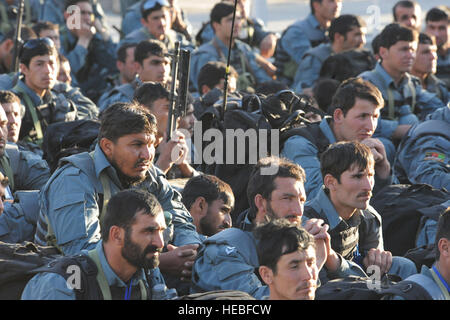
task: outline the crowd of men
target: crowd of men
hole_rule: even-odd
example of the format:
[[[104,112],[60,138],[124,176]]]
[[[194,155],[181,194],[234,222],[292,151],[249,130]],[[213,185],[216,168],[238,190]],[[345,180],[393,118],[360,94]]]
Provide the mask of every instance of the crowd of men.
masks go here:
[[[0,0],[0,244],[32,242],[40,246],[53,246],[65,257],[81,254],[96,264],[97,276],[84,291],[67,286],[67,277],[56,269],[41,270],[25,285],[21,299],[170,299],[196,293],[223,290],[241,291],[256,299],[315,299],[315,292],[332,280],[356,276],[368,279],[374,265],[384,274],[420,283],[432,299],[450,300],[450,9],[442,5],[423,13],[417,1],[401,0],[392,8],[393,20],[367,45],[365,20],[355,14],[341,14],[343,0],[310,0],[310,13],[278,34],[267,29],[261,20],[250,17],[248,0],[217,0],[200,30],[193,30],[187,15],[175,0],[123,0],[120,42],[115,42],[100,3],[96,0],[25,0],[20,35],[17,31],[17,0]],[[261,111],[268,103],[276,115],[299,115],[303,122],[284,138],[277,153],[262,156],[234,178],[192,160],[202,151],[196,148],[194,127],[201,121],[203,129],[224,127],[228,118],[222,103],[227,94],[235,109],[248,110],[247,119],[269,114]],[[417,266],[414,261],[384,249],[382,214],[370,205],[371,198],[385,187],[398,184],[426,184],[447,194],[437,219],[425,220],[415,234],[415,247],[432,246],[436,257],[432,266]],[[171,71],[176,46],[191,53],[189,80],[185,111],[172,123],[173,101],[182,93]],[[71,145],[65,145],[57,130],[81,125]],[[306,110],[294,110],[284,98],[288,92],[309,106]],[[94,134],[85,150],[80,147],[90,134],[84,124],[95,126]],[[248,105],[256,99],[260,105],[250,111]],[[399,294],[391,294],[388,299],[405,299]],[[265,174],[270,166],[278,168],[275,173]],[[235,178],[246,177],[237,184]]]

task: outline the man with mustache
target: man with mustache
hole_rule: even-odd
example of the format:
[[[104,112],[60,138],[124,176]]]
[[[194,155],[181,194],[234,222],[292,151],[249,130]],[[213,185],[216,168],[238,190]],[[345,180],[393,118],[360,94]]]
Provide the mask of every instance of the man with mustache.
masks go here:
[[[22,294],[22,300],[76,300],[76,289],[88,291],[95,291],[96,295],[90,294],[104,300],[141,300],[170,298],[160,296],[159,287],[165,288],[164,280],[159,271],[159,256],[164,245],[163,232],[166,228],[163,210],[154,195],[142,190],[124,190],[116,194],[111,198],[102,221],[101,239],[91,251],[84,250],[80,253],[89,257],[97,267],[97,283],[89,283],[88,288],[76,288],[60,274],[53,272],[40,272],[29,281]],[[106,281],[105,286],[98,280],[102,278]]]
[[[302,228],[283,219],[279,219],[259,226],[255,230],[255,236],[258,241],[257,248],[260,265],[258,270],[262,279],[270,289],[270,295],[266,298],[269,300],[314,300],[319,271],[316,264],[316,257],[314,237]]]
[[[250,208],[240,214],[235,227],[226,229],[205,240],[193,267],[192,274],[192,292],[199,292],[217,290],[240,290],[248,293],[257,299],[261,299],[269,294],[269,287],[263,284],[255,272],[260,265],[258,259],[255,237],[252,231],[260,223],[280,219],[285,219],[298,225],[302,222],[303,208],[306,198],[304,186],[305,176],[304,170],[300,166],[285,159],[276,157],[268,157],[260,160],[253,169],[249,181],[247,191]],[[321,270],[323,266],[326,266],[329,278],[342,277],[349,274],[355,274],[354,268],[331,248],[327,225],[323,225],[323,220],[317,219],[310,219],[303,226],[314,238],[316,242],[317,269]],[[359,269],[356,274],[360,275]]]
[[[381,59],[373,70],[363,72],[360,77],[371,82],[381,91],[386,107],[382,110],[379,124],[373,137],[380,137],[385,145],[387,155],[392,165],[395,154],[395,145],[406,133],[413,124],[423,121],[426,115],[443,106],[443,102],[434,94],[423,89],[420,80],[410,75],[413,65],[417,48],[418,38],[418,31],[400,25],[395,22],[386,26],[380,34],[379,47],[379,55]]]
[[[102,113],[98,141],[93,152],[74,155],[61,160],[59,169],[55,171],[41,193],[41,209],[35,239],[35,243],[54,245],[58,247],[64,255],[74,254],[84,249],[92,249],[100,239],[100,223],[107,203],[113,194],[125,189],[144,189],[155,195],[163,208],[167,219],[173,223],[165,237],[167,252],[161,254],[161,269],[180,277],[190,275],[191,259],[195,258],[197,246],[201,241],[192,222],[192,218],[181,202],[180,194],[172,189],[161,171],[152,164],[155,151],[154,147],[157,131],[156,118],[144,108],[136,103],[116,103]]]
[[[374,184],[374,158],[370,149],[366,145],[356,142],[339,142],[330,146],[321,156],[321,169],[324,187],[319,192],[316,197],[305,204],[305,218],[321,219],[330,227],[329,232],[331,239],[331,247],[344,258],[358,264],[365,272],[369,266],[374,265],[379,267],[381,276],[387,273],[396,274],[403,279],[418,272],[413,262],[403,257],[393,257],[389,251],[385,251],[383,245],[381,216],[369,205]]]
[[[292,131],[292,136],[288,138],[284,144],[281,155],[302,166],[305,170],[307,179],[305,185],[306,194],[309,199],[314,198],[320,190],[323,183],[320,167],[320,156],[330,144],[339,141],[351,141],[355,140],[365,143],[370,147],[375,159],[376,185],[377,191],[383,186],[392,182],[391,169],[383,143],[378,139],[372,138],[378,123],[378,119],[384,104],[380,91],[372,84],[359,78],[352,78],[343,82],[338,88],[334,96],[326,117],[320,122],[312,123],[303,128]]]

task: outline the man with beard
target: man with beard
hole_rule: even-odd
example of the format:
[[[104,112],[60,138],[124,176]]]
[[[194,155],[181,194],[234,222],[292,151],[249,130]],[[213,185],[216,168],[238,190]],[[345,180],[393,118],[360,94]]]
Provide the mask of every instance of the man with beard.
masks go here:
[[[402,279],[418,272],[414,263],[406,258],[400,257],[393,257],[389,251],[385,251],[383,245],[382,225],[381,216],[369,204],[374,184],[375,168],[374,170],[375,161],[370,148],[361,142],[342,142],[332,144],[321,156],[321,169],[324,185],[315,198],[307,202],[305,206],[305,218],[321,219],[330,227],[329,232],[331,239],[331,247],[345,259],[356,263],[364,270],[373,265],[378,266],[381,276],[387,273],[399,275]]]
[[[231,227],[232,223],[230,214],[234,206],[234,195],[230,186],[225,182],[213,175],[202,174],[197,176],[190,178],[184,187],[182,193],[182,200],[184,205],[190,212],[194,220],[194,223],[199,234],[204,238],[211,236],[221,231]]]
[[[165,286],[164,280],[159,271],[158,267],[160,254],[164,245],[163,232],[166,228],[163,210],[154,195],[142,190],[124,190],[114,195],[107,206],[107,210],[102,222],[101,239],[91,251],[84,250],[80,253],[87,256],[97,265],[97,284],[90,283],[87,288],[80,288],[87,291],[94,290],[101,291],[101,297],[105,300],[135,300],[160,299],[169,298],[153,295],[153,292],[158,291]],[[40,272],[29,281],[24,290],[22,296],[22,300],[76,300],[75,288],[64,277],[57,273],[51,272]],[[102,285],[101,278],[106,281],[106,285]]]
[[[190,275],[190,260],[195,258],[197,246],[201,241],[192,222],[192,218],[181,202],[179,193],[172,189],[161,171],[152,164],[156,131],[156,118],[140,105],[129,103],[116,103],[102,113],[98,141],[93,152],[86,152],[61,159],[60,168],[55,171],[41,193],[41,209],[35,239],[36,243],[46,245],[56,245],[64,255],[77,253],[84,249],[93,249],[100,239],[100,223],[107,203],[114,194],[125,189],[144,189],[155,195],[160,203],[168,219],[172,222],[173,234],[165,234],[166,247],[169,251],[161,254],[161,269],[179,277]]]
[[[306,198],[304,186],[305,176],[304,170],[298,165],[282,158],[268,157],[260,160],[254,168],[250,177],[247,190],[250,208],[241,214],[235,227],[224,230],[205,240],[192,269],[192,292],[199,292],[218,290],[240,290],[248,293],[257,299],[261,299],[269,294],[269,288],[261,282],[255,271],[260,265],[258,259],[255,237],[252,231],[259,223],[279,219],[286,219],[293,223],[300,224],[302,219],[304,205]],[[325,265],[330,278],[339,277],[354,273],[352,266],[344,259],[331,249],[330,238],[327,232],[329,225],[323,225],[323,220],[317,219],[310,219],[303,226],[314,238],[316,243],[317,269],[321,270]]]

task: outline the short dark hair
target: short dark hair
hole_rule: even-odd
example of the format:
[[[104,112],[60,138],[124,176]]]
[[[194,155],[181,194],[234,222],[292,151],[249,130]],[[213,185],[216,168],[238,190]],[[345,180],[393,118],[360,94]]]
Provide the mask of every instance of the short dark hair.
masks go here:
[[[210,13],[210,18],[211,26],[213,22],[216,22],[220,24],[222,19],[223,18],[229,15],[234,12],[234,5],[228,2],[218,2],[220,3],[216,3]]]
[[[346,40],[346,34],[351,31],[355,27],[360,28],[366,26],[365,21],[358,16],[349,14],[345,14],[333,19],[330,25],[329,30],[329,37],[331,42],[333,43],[335,34],[338,33],[342,35]]]
[[[165,57],[168,53],[168,51],[166,45],[162,42],[158,40],[152,40],[154,39],[150,40],[145,40],[138,43],[135,50],[134,57],[135,61],[142,65],[143,61],[152,55],[160,57]]]
[[[305,172],[301,166],[285,158],[281,158],[272,156],[271,157],[261,158],[253,168],[248,182],[247,193],[250,209],[250,218],[253,219],[257,211],[254,201],[255,195],[260,194],[265,199],[270,199],[272,194],[276,187],[274,182],[277,177],[293,178],[304,183],[306,179]],[[274,174],[263,174],[262,170],[277,166],[277,172]]]
[[[21,100],[20,99],[16,94],[11,91],[7,90],[0,90],[0,104],[9,103],[13,103],[15,102],[19,104],[19,105],[21,104]]]
[[[147,191],[140,189],[127,189],[119,192],[112,196],[107,205],[106,212],[101,222],[101,237],[104,242],[108,242],[110,229],[113,226],[117,226],[128,230],[135,221],[138,212],[155,217],[156,216],[163,213],[163,209],[155,196]]]
[[[32,27],[33,31],[35,32],[38,37],[42,31],[47,30],[59,30],[59,26],[49,21],[37,21]]]
[[[419,44],[423,44],[436,45],[436,41],[434,36],[431,36],[425,33],[420,33],[419,36]]]
[[[21,31],[21,37],[22,41],[26,41],[30,39],[34,39],[38,37],[32,28],[26,26],[22,26]],[[4,37],[0,43],[3,43],[6,39],[14,40],[16,29],[15,27],[14,27],[4,35]]]
[[[122,62],[125,63],[127,55],[127,50],[130,48],[135,48],[137,45],[137,43],[124,43],[118,48],[117,53],[117,60]]]
[[[289,222],[287,219],[276,219],[276,220],[258,225],[253,232],[257,241],[257,250],[259,265],[262,266],[266,266],[272,270],[275,275],[277,272],[277,264],[281,256],[295,252],[299,250],[304,251],[311,247],[315,248],[315,244],[314,237],[303,228],[294,223]]]
[[[381,37],[381,33],[378,33],[373,39],[371,43],[372,51],[374,55],[380,54],[379,53]]]
[[[321,171],[323,179],[328,174],[334,177],[340,184],[340,180],[342,173],[350,169],[354,164],[360,169],[366,169],[370,164],[374,165],[374,159],[369,147],[357,141],[342,141],[330,145],[322,155],[320,159],[321,165]]]
[[[209,86],[208,88],[212,89],[218,84],[219,84],[221,79],[225,79],[226,67],[226,63],[219,61],[210,61],[200,68],[197,82],[198,90],[201,94],[201,89],[203,85]],[[234,67],[230,66],[230,76],[235,77],[237,80],[238,75]]]
[[[418,3],[414,1],[406,0],[402,0],[400,1],[399,1],[393,6],[392,11],[394,21],[398,21],[397,17],[396,16],[396,9],[399,7],[410,8],[414,8]],[[420,19],[420,17],[416,17],[419,19]]]
[[[152,12],[160,10],[164,8],[166,8],[166,6],[164,6],[159,3],[155,3],[155,6],[151,8],[147,9],[144,9],[144,6],[146,2],[146,0],[142,0],[140,6],[141,17],[145,20],[147,19],[147,18]]]
[[[391,23],[385,27],[382,31],[380,35],[380,44],[379,42],[380,47],[383,47],[388,49],[399,41],[413,42],[418,40],[418,32],[414,29],[403,26],[397,23]]]
[[[48,38],[40,38],[36,39],[30,39],[25,42],[22,46],[19,54],[19,58],[20,62],[29,67],[29,64],[33,57],[38,56],[48,55],[58,57],[58,52],[52,40]],[[31,46],[31,45],[32,42],[36,44]]]
[[[152,108],[153,104],[156,100],[164,98],[169,99],[170,93],[161,83],[157,82],[148,81],[143,83],[135,90],[133,98],[134,101],[147,108]]]
[[[343,115],[346,116],[347,112],[355,105],[357,98],[369,101],[382,108],[384,107],[384,100],[380,91],[378,88],[368,81],[364,80],[361,78],[349,78],[341,83],[333,97],[332,102],[328,111],[328,115],[333,115],[335,110],[339,108],[343,111]]]
[[[157,130],[156,123],[156,118],[148,111],[140,105],[134,102],[130,103],[116,102],[100,113],[100,127],[98,141],[104,138],[116,143],[119,138],[126,135],[145,132],[146,133],[156,135]]]
[[[449,20],[449,16],[447,12],[437,7],[434,7],[427,12],[425,19],[426,22],[431,21],[435,21]]]
[[[206,174],[203,174],[190,178],[184,187],[182,193],[182,202],[189,211],[192,205],[198,197],[204,197],[209,206],[213,201],[220,199],[226,204],[234,205],[234,195],[232,190],[228,183],[227,183],[215,176]]]
[[[330,78],[323,78],[318,80],[313,89],[313,95],[316,100],[319,107],[323,112],[327,113],[327,111],[332,102],[332,98],[340,84],[340,81]]]
[[[90,0],[65,0],[64,11],[68,11],[67,10],[70,6],[77,5],[77,3],[84,2],[92,3],[91,2]]]
[[[450,241],[450,207],[447,207],[443,213],[439,216],[437,229],[436,233],[435,244],[435,255],[437,262],[440,258],[440,252],[438,247],[438,243],[440,239],[444,238]]]

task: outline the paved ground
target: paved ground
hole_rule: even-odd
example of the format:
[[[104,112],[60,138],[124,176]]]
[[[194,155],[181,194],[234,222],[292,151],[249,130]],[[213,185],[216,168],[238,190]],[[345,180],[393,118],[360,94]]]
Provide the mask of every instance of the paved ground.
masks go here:
[[[256,10],[260,12],[261,17],[265,17],[266,24],[268,29],[277,32],[281,32],[290,24],[296,20],[306,17],[310,13],[309,0],[254,0],[256,4]],[[392,7],[398,0],[343,0],[342,13],[350,13],[359,15],[363,17],[368,25],[368,38],[382,30],[383,26],[392,21]],[[209,20],[209,12],[217,0],[177,0],[184,10],[195,31],[199,29],[204,21]],[[423,13],[423,19],[426,11],[435,6],[441,5],[446,1],[438,0],[419,0]],[[108,13],[108,24],[120,27],[120,16],[116,14]],[[259,3],[267,2],[267,8]]]

